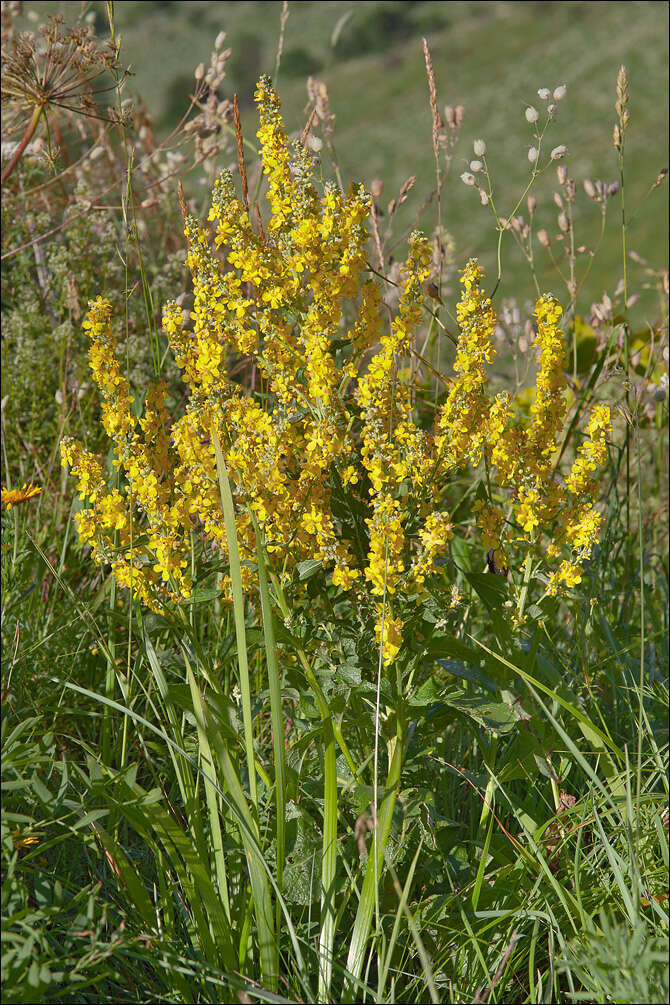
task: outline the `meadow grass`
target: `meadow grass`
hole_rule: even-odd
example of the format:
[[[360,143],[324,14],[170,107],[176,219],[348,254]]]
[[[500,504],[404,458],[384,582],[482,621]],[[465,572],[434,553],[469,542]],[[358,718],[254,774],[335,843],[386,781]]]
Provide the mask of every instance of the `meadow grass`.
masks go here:
[[[629,215],[656,177],[629,189],[627,157],[637,123],[653,123],[659,107],[631,69],[615,93],[618,60],[613,59],[600,146],[625,184],[608,198],[608,221],[620,224],[598,274],[609,293],[592,306],[536,271],[537,282],[565,306],[565,423],[557,440],[566,474],[583,446],[589,410],[605,401],[614,417],[598,485],[599,538],[572,589],[551,592],[551,561],[528,542],[508,541],[511,571],[502,576],[475,527],[472,503],[497,491],[494,472],[471,463],[446,473],[443,495],[453,522],[418,603],[395,572],[393,533],[365,523],[367,486],[390,475],[354,458],[362,486],[341,478],[336,435],[319,446],[328,463],[320,503],[353,542],[348,569],[370,569],[369,585],[347,593],[334,586],[323,553],[279,553],[261,504],[273,487],[259,479],[248,498],[234,448],[253,439],[253,425],[230,442],[233,413],[207,437],[193,424],[211,475],[207,496],[220,513],[209,541],[194,531],[172,545],[186,565],[165,579],[174,599],[134,601],[75,531],[85,505],[54,469],[60,438],[75,435],[103,456],[103,477],[131,503],[146,490],[125,477],[100,429],[101,415],[118,449],[124,415],[150,418],[145,392],[152,376],[164,376],[173,438],[180,420],[194,415],[159,324],[162,302],[185,291],[178,205],[142,206],[138,135],[128,120],[109,124],[119,134],[124,226],[77,225],[56,233],[42,258],[30,242],[49,214],[25,224],[11,216],[19,194],[49,177],[27,156],[3,186],[3,252],[30,245],[3,261],[3,311],[11,324],[3,370],[3,466],[2,576],[3,994],[9,1001],[240,1001],[504,1002],[667,1001],[667,666],[667,273],[622,258],[621,198]],[[453,358],[457,270],[475,245],[489,248],[487,290],[495,285],[497,234],[475,229],[487,210],[453,164],[451,180],[421,221],[429,239],[445,219],[455,242],[427,259],[438,298],[414,291],[421,312],[413,319],[407,286],[398,305],[390,246],[406,229],[406,217],[375,218],[383,233],[365,245],[393,316],[416,325],[421,352],[400,369],[413,393],[407,417],[425,432],[451,400],[438,379]],[[395,151],[402,169],[381,160],[338,107],[334,142],[343,179],[384,177],[387,194],[412,172],[422,198],[435,182],[434,135],[440,172],[451,135],[430,110],[424,53],[415,47],[423,75],[421,99],[398,98],[400,118],[425,116],[425,138]],[[531,270],[511,260],[505,244],[497,339],[503,376],[526,423],[537,369],[527,299],[537,296]],[[11,398],[52,343],[39,330],[40,311],[66,332],[59,374],[44,376],[31,401],[50,421],[12,442]],[[532,26],[515,4],[505,29],[466,3],[470,18],[451,30],[471,39],[469,108],[489,97],[474,34],[495,30],[501,66],[519,59],[520,34]],[[123,376],[105,391],[114,356],[86,377],[79,299],[111,297]],[[572,161],[558,159],[540,179],[532,235],[547,226],[571,204]],[[512,142],[492,125],[460,140],[485,136],[490,176],[518,197],[531,171],[523,157],[495,164],[496,143]],[[256,422],[280,413],[241,352],[226,360],[244,402],[260,401]],[[350,83],[382,80],[377,56],[332,67],[331,110]],[[569,119],[564,99],[548,145],[579,149],[581,114]],[[311,387],[329,390],[314,362],[294,372],[307,404],[292,420],[297,428],[309,420]],[[126,543],[121,519],[108,536],[112,558],[145,543],[139,523]],[[567,81],[544,62],[522,99],[541,106],[536,87]],[[93,246],[122,260],[103,280],[85,261]],[[426,54],[438,88],[449,37],[436,36]],[[240,164],[253,199],[258,169],[238,127]],[[566,19],[564,55],[585,39],[560,5],[549,5],[551,17]],[[645,38],[659,5],[644,7],[629,37]],[[76,205],[65,173],[49,212]],[[302,442],[285,429],[281,456],[301,458]],[[504,320],[502,293],[516,292],[519,319]],[[7,491],[40,481],[43,492],[23,501]],[[341,368],[350,359],[333,335],[329,356]],[[610,136],[615,120],[625,131],[619,163]],[[194,256],[199,224],[186,215],[187,240]],[[630,319],[640,292],[648,325]],[[413,500],[399,479],[398,500],[409,514]],[[323,17],[323,7],[304,5],[305,19]],[[325,61],[326,27],[313,42]],[[548,204],[548,181],[566,208]],[[242,114],[244,135],[253,136],[250,111]],[[144,568],[130,562],[136,591]],[[472,226],[451,231],[459,212]],[[607,4],[616,25],[624,4]],[[645,206],[664,199],[660,183]],[[126,375],[137,402],[124,400]],[[632,250],[659,256],[652,243]],[[113,68],[120,103],[122,74]]]

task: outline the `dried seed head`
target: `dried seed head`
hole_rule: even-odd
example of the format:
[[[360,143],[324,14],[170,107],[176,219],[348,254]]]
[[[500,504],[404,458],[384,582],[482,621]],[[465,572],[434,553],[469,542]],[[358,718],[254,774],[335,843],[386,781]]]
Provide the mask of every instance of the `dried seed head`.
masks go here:
[[[570,229],[570,222],[568,216],[564,211],[558,214],[557,220],[559,228],[563,233],[568,233]]]
[[[557,160],[563,158],[567,153],[567,146],[563,145],[559,145],[552,150],[550,155],[552,160]]]
[[[528,106],[525,111],[525,117],[528,122],[532,124],[537,122],[539,118],[539,112],[532,106]]]
[[[561,101],[565,96],[567,92],[567,85],[559,85],[553,92],[553,97],[556,102]]]
[[[629,95],[628,90],[628,80],[626,67],[622,65],[619,70],[617,76],[617,96],[620,102],[624,105],[627,103]]]
[[[528,159],[531,164],[533,164],[537,161],[539,154],[539,150],[535,147],[531,147],[528,151]]]
[[[217,36],[215,40],[214,46],[216,51],[218,51],[222,48],[226,38],[226,31],[221,31]]]
[[[463,172],[460,176],[461,180],[465,185],[469,186],[473,186],[477,183],[474,175],[468,172]]]
[[[616,150],[620,152],[622,148],[622,141],[623,137],[622,132],[620,125],[616,123],[613,129],[613,143]]]
[[[480,201],[483,206],[487,206],[489,203],[489,197],[487,193],[483,189],[479,189],[479,193]]]
[[[204,63],[201,62],[196,68],[194,75],[196,81],[202,80],[205,74],[205,68]]]
[[[537,205],[537,198],[533,195],[529,195],[527,201],[527,205],[529,213],[531,216],[535,213]]]
[[[482,157],[486,155],[487,151],[487,145],[483,139],[476,139],[473,144],[473,148],[474,152],[477,157]]]
[[[550,89],[546,88],[540,88],[537,93],[541,100],[547,101],[552,97]]]
[[[640,300],[640,295],[636,293],[629,297],[626,302],[626,307],[630,309],[630,308],[634,307],[636,303]]]
[[[557,105],[552,103],[552,104],[548,105],[547,110],[548,115],[550,120],[552,121],[555,119],[557,112]]]
[[[455,109],[450,105],[446,105],[444,109],[444,117],[446,121],[450,128],[455,128],[456,122]]]
[[[564,165],[560,165],[557,169],[557,178],[560,185],[565,186],[568,179],[567,169]]]
[[[668,173],[668,168],[666,167],[660,171],[654,184],[652,187],[652,190],[660,186],[664,180]]]
[[[548,248],[550,245],[550,238],[548,232],[544,229],[540,229],[537,234],[537,238],[539,242],[543,247]]]
[[[456,122],[456,126],[460,126],[464,120],[466,110],[464,105],[460,104],[461,105],[456,106],[455,113]]]
[[[558,208],[562,210],[564,206],[561,196],[558,192],[553,192],[553,198],[555,203]]]

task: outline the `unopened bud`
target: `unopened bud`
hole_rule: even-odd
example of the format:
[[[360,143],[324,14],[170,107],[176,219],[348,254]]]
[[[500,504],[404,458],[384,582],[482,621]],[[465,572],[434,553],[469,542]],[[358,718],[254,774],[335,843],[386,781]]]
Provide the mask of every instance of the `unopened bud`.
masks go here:
[[[553,96],[554,100],[558,102],[564,98],[567,92],[567,85],[559,85],[553,92]]]
[[[537,238],[539,242],[543,247],[548,248],[550,245],[550,238],[548,232],[544,229],[540,229],[537,234]]]
[[[221,49],[225,41],[226,37],[226,31],[221,31],[216,37],[214,46],[217,51]]]
[[[529,195],[527,201],[527,205],[529,213],[531,216],[535,213],[537,205],[537,198],[533,195]]]
[[[563,233],[569,232],[570,228],[570,222],[568,216],[564,212],[560,212],[558,216],[557,220],[559,228]]]
[[[552,160],[557,160],[563,158],[567,153],[567,147],[564,145],[559,145],[552,150],[550,155]]]
[[[196,81],[202,80],[205,74],[205,68],[204,63],[201,62],[197,67],[194,74]]]
[[[584,190],[591,200],[596,198],[596,187],[590,178],[584,178]]]
[[[487,149],[487,145],[483,139],[475,139],[473,146],[474,152],[477,157],[482,157],[486,155]]]
[[[528,106],[525,111],[525,117],[528,122],[532,124],[537,122],[539,118],[539,112],[532,106]]]
[[[558,192],[553,192],[553,198],[556,205],[561,211],[564,207],[563,200]]]
[[[531,164],[533,164],[537,161],[539,154],[538,148],[532,147],[528,151],[528,159]]]

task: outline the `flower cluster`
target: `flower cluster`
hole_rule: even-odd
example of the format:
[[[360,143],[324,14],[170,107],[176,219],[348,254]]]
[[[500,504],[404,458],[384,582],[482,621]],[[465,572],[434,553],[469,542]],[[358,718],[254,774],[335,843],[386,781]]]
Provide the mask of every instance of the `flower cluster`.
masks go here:
[[[246,196],[240,201],[228,173],[216,182],[209,218],[211,234],[190,216],[184,222],[195,303],[189,317],[175,301],[164,308],[164,330],[187,387],[183,412],[173,418],[167,413],[165,388],[158,384],[147,392],[143,418],[135,418],[129,386],[117,358],[109,305],[102,299],[91,304],[86,324],[91,340],[90,365],[102,397],[102,421],[113,442],[120,487],[108,488],[100,462],[71,440],[62,444],[62,462],[70,465],[88,505],[78,516],[78,530],[97,562],[111,564],[117,579],[155,609],[191,594],[191,552],[194,529],[225,554],[225,538],[213,442],[220,441],[236,505],[237,533],[247,588],[255,587],[256,525],[260,529],[274,571],[287,585],[298,562],[318,560],[332,587],[370,617],[386,664],[398,654],[407,613],[445,572],[453,526],[447,507],[451,473],[468,465],[486,465],[486,498],[477,504],[477,522],[486,547],[497,551],[538,546],[542,534],[553,542],[549,555],[562,562],[552,578],[553,590],[579,582],[579,561],[590,554],[598,532],[593,471],[605,460],[608,409],[595,409],[569,475],[561,482],[553,467],[566,412],[559,305],[548,296],[537,303],[539,365],[535,401],[529,419],[520,418],[509,395],[489,396],[486,366],[494,360],[495,311],[481,288],[482,271],[474,260],[464,268],[457,315],[461,333],[448,392],[430,429],[416,412],[421,392],[416,369],[408,366],[424,319],[423,290],[430,269],[430,248],[420,233],[411,234],[397,308],[386,320],[381,292],[366,263],[370,198],[361,187],[344,193],[328,184],[318,192],[307,152],[288,143],[271,83],[263,77],[255,94],[260,114],[259,140],[267,189],[267,220],[252,223]]]

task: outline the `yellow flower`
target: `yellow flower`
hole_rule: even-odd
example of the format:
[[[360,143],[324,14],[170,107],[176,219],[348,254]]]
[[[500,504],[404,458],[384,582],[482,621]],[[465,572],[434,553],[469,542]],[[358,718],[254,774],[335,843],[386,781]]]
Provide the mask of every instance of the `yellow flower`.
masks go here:
[[[25,483],[21,488],[17,489],[9,490],[3,487],[1,490],[1,501],[5,504],[8,511],[15,505],[27,501],[41,493],[41,487],[30,483]]]

